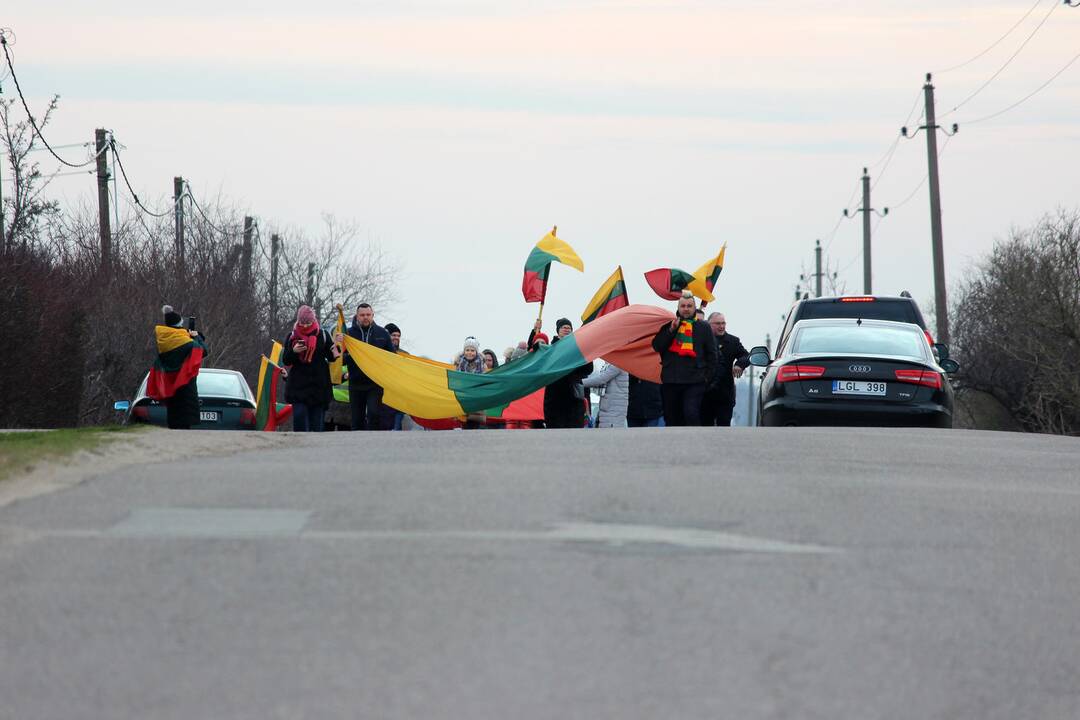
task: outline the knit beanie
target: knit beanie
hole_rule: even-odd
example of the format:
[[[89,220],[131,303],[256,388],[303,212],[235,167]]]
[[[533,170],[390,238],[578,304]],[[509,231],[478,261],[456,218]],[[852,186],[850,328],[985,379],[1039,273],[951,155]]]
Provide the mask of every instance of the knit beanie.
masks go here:
[[[541,332],[542,333],[536,333],[533,339],[533,346],[535,347],[538,343],[542,342],[546,344],[550,344],[550,341],[547,335]]]
[[[315,314],[312,308],[307,305],[301,305],[297,312],[296,320],[299,325],[307,325],[315,322],[316,320]]]
[[[387,323],[384,327],[388,334],[391,334],[396,332],[400,334],[401,332],[400,328],[396,324],[392,323]]]
[[[572,328],[572,324],[570,320],[566,318],[560,318],[556,323],[556,333],[564,326],[568,326]]]
[[[471,348],[479,352],[480,347],[478,341],[474,337],[470,337],[465,340],[464,344],[463,349],[467,349]]]
[[[162,313],[164,317],[164,325],[171,327],[181,327],[183,320],[180,314],[174,311],[174,308],[170,305],[162,305]]]

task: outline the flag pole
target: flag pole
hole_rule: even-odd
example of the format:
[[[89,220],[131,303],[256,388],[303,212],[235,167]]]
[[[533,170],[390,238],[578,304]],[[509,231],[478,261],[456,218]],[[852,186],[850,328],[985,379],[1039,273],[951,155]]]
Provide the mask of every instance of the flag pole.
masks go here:
[[[546,299],[547,288],[549,280],[545,280],[542,291],[542,295],[539,308],[538,321],[542,321],[543,310]],[[557,225],[554,225],[551,233],[552,237],[556,237]],[[550,267],[551,263],[548,263],[547,268],[548,274],[548,278],[550,278]]]

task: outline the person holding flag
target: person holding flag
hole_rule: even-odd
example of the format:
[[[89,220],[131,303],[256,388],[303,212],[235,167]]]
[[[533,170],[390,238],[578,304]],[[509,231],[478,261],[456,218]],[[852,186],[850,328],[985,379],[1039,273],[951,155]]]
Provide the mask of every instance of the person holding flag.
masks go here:
[[[184,329],[182,316],[170,305],[164,305],[162,309],[163,323],[155,327],[157,357],[148,377],[146,392],[147,396],[166,404],[167,427],[171,429],[189,429],[200,422],[200,404],[197,386],[197,376],[207,349],[205,338],[194,329],[194,318],[189,318],[189,327]]]
[[[365,430],[383,430],[379,410],[384,390],[366,375],[350,354],[346,354],[345,361],[349,371],[349,393],[351,409],[351,427],[352,431]],[[358,305],[351,325],[346,334],[351,337],[390,353],[397,353],[388,331],[374,322],[375,313],[371,305],[365,302]],[[344,338],[340,336],[334,339],[340,343]]]
[[[701,426],[701,409],[708,382],[715,376],[718,363],[716,342],[709,324],[703,321],[694,319],[696,308],[694,294],[688,290],[684,290],[678,304],[676,317],[658,330],[652,341],[652,347],[661,357],[661,389],[664,408],[665,424],[669,426]]]

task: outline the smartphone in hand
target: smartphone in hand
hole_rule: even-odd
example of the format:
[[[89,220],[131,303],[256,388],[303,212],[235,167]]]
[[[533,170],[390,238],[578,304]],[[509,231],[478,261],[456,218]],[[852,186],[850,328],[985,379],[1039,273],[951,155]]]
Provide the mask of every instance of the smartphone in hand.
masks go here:
[[[196,331],[196,316],[187,316],[187,329],[190,331]]]

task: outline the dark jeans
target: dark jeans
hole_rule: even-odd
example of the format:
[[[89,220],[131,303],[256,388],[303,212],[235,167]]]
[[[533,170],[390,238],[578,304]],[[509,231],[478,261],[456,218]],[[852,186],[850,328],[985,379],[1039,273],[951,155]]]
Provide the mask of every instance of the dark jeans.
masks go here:
[[[173,396],[165,400],[166,409],[167,427],[171,429],[189,429],[200,422],[200,403],[195,379],[178,389]]]
[[[628,427],[660,427],[661,418],[632,418],[628,417],[627,420]]]
[[[668,383],[662,385],[661,390],[663,400],[665,424],[669,426],[701,426],[701,409],[706,387],[705,383],[684,384]]]
[[[321,405],[310,405],[302,403],[292,403],[293,430],[296,432],[322,432],[324,428],[324,419],[326,407]]]
[[[583,401],[577,401],[574,405],[566,408],[549,409],[545,410],[545,427],[549,429],[581,429],[585,427],[584,409],[584,405]]]
[[[351,427],[352,431],[363,430],[382,430],[380,419],[380,409],[383,393],[383,388],[376,386],[369,388],[360,388],[350,385]]]
[[[727,393],[709,391],[704,394],[701,412],[701,421],[704,426],[719,426],[726,427],[731,425],[734,404]]]

